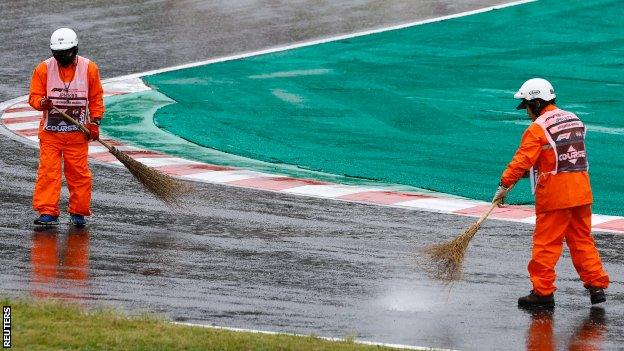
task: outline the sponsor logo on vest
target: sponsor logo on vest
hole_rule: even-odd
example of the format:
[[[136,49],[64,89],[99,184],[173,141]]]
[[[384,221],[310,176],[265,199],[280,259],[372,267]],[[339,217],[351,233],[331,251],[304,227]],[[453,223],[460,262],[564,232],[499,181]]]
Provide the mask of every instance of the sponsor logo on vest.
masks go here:
[[[577,160],[580,158],[585,158],[586,154],[584,150],[580,151],[578,151],[571,146],[570,146],[566,153],[562,154],[559,155],[559,161],[568,161],[574,164],[576,164]]]
[[[572,132],[567,132],[569,133],[563,133],[558,136],[556,140],[557,141],[565,140],[570,139],[571,133]]]
[[[45,127],[45,130],[59,132],[67,132],[74,131],[78,130],[78,127],[73,125],[68,125],[65,121],[61,121],[56,125],[49,125]]]
[[[566,121],[563,123],[554,125],[548,128],[549,133],[554,134],[561,132],[565,130],[569,130],[575,128],[582,128],[583,126],[581,122],[577,120],[578,121]]]
[[[58,95],[62,98],[78,98],[78,94],[76,93],[62,92]]]
[[[550,123],[550,124],[558,122],[571,117],[566,115],[565,113],[555,113],[545,119],[545,122],[547,122],[552,119],[556,119],[555,121]]]
[[[569,120],[573,119],[567,116],[564,117],[556,117],[554,123],[557,123],[568,120]]]

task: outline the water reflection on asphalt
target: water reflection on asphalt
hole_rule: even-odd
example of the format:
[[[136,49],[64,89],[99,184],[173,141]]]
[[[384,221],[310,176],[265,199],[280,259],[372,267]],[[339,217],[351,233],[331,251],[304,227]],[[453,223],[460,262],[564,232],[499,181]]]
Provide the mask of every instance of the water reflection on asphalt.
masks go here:
[[[606,313],[604,308],[600,307],[591,307],[587,316],[583,318],[575,329],[571,331],[571,335],[563,335],[559,341],[555,334],[554,324],[556,315],[554,311],[543,310],[530,312],[531,320],[526,337],[526,351],[552,351],[561,349],[565,346],[566,350],[602,350],[607,327]]]
[[[41,227],[34,230],[32,236],[31,259],[31,279],[30,290],[32,295],[39,298],[58,298],[74,300],[80,300],[88,297],[89,275],[89,229],[83,228],[70,227],[65,238],[60,236],[58,228],[50,227]]]

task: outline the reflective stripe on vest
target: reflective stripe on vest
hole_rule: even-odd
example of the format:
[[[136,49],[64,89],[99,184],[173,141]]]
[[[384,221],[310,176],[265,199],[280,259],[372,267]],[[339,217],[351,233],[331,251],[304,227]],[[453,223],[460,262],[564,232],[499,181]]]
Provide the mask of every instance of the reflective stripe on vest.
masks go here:
[[[572,113],[559,109],[555,109],[544,114],[535,120],[535,121],[543,130],[550,145],[555,153],[556,166],[554,170],[548,173],[555,174],[562,172],[578,172],[587,171],[588,165],[584,140],[586,130],[584,125],[577,116]]]
[[[77,63],[72,81],[68,83],[63,82],[60,76],[59,68],[56,60],[52,57],[45,61],[47,68],[47,97],[51,100],[55,107],[71,116],[82,124],[87,125],[88,87],[88,77],[87,73],[89,60],[81,56],[77,56]],[[50,111],[45,115],[44,130],[55,132],[65,132],[80,131],[78,127],[64,120],[62,116],[54,111]]]

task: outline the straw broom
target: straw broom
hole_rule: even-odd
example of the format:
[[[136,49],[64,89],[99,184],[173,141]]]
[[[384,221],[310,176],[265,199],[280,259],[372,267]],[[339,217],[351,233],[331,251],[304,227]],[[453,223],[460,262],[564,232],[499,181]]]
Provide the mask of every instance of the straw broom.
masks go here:
[[[191,186],[168,175],[145,165],[139,162],[102,140],[98,139],[97,141],[107,148],[132,174],[143,186],[146,189],[169,206],[179,205],[179,198],[193,190]],[[86,127],[64,112],[55,107],[51,108],[60,114],[64,119],[77,126],[90,138],[90,132]]]
[[[488,210],[470,227],[462,233],[451,240],[443,243],[429,246],[424,248],[423,252],[427,260],[426,265],[426,269],[432,278],[449,283],[460,280],[463,274],[463,263],[467,247],[470,241],[477,232],[481,225],[490,214],[496,206],[500,204],[502,200],[498,200],[492,203]]]

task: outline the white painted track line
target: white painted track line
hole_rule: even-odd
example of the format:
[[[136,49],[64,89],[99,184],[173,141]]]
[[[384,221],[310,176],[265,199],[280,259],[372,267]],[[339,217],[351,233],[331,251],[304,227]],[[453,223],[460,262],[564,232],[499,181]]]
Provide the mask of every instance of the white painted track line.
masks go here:
[[[302,337],[312,337],[309,335],[298,334],[290,333],[282,333],[278,332],[249,329],[215,326],[182,322],[169,322],[169,323],[183,326],[196,327],[219,330],[260,334],[271,335],[278,335]],[[374,346],[387,347],[399,349],[425,351],[456,351],[451,349],[417,346],[397,344],[376,342],[359,340],[353,340],[353,343],[357,344]],[[329,341],[343,342],[346,341],[345,339],[329,337],[313,336],[316,338]]]

